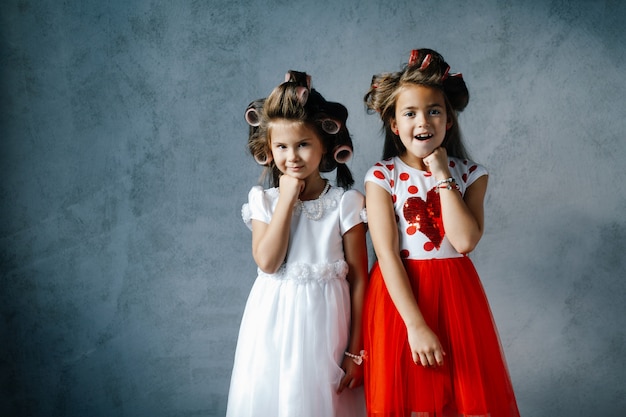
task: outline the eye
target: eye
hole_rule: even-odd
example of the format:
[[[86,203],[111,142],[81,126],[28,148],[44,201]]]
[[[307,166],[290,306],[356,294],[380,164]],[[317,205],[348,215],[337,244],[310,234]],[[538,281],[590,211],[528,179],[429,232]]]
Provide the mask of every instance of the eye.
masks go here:
[[[442,112],[438,109],[431,109],[429,112],[430,115],[433,116],[440,115],[441,113]]]
[[[415,112],[411,111],[406,111],[404,114],[404,116],[410,118],[415,116]]]

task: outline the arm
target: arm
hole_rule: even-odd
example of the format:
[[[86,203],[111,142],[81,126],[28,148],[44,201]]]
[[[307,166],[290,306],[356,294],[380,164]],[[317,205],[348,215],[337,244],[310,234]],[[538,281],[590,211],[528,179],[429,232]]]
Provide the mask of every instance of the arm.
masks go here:
[[[381,187],[368,181],[365,186],[366,190],[366,205],[368,212],[368,224],[372,241],[388,292],[407,328],[408,339],[414,362],[426,365],[443,364],[443,357],[444,353],[437,337],[427,325],[417,304],[407,275],[399,254],[399,240],[394,208],[389,194]]]
[[[484,210],[483,203],[487,188],[488,176],[485,175],[479,178],[466,189],[464,198],[455,190],[439,189],[443,222],[446,235],[453,247],[460,253],[469,253],[474,249],[483,235],[484,227]],[[431,172],[438,181],[452,177],[448,165],[447,154],[445,148],[438,148],[423,161],[431,168]]]
[[[364,223],[360,223],[352,228],[343,235],[343,243],[345,258],[349,268],[347,279],[350,286],[351,310],[351,325],[349,343],[345,350],[354,354],[359,354],[362,348],[362,316],[364,300],[368,278],[368,261],[366,241],[366,227]],[[350,357],[344,357],[341,368],[346,372],[339,385],[338,392],[342,392],[345,387],[352,388],[356,387],[362,383],[363,373],[362,366],[357,365]]]
[[[303,185],[303,181],[284,175],[280,179],[280,193],[276,208],[269,224],[256,220],[252,220],[252,249],[253,257],[258,267],[263,271],[267,273],[275,273],[284,262],[287,252],[289,242],[291,221],[294,206]]]

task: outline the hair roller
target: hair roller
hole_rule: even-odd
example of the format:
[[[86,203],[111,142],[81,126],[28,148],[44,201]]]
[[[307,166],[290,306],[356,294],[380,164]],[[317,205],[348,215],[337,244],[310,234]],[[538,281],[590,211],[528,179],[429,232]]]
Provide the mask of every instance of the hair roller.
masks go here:
[[[262,160],[261,155],[257,154],[254,155],[254,158],[256,162],[260,165],[265,166],[267,166],[272,162],[273,158],[271,154],[265,153],[265,158],[263,159]]]
[[[298,98],[299,103],[303,106],[305,106],[309,97],[309,90],[305,87],[301,86],[297,86],[299,87],[296,87],[296,94]]]
[[[421,65],[419,69],[421,70],[425,70],[430,65],[432,58],[432,56],[429,52],[424,58]]]
[[[260,125],[261,119],[259,112],[255,108],[251,107],[246,110],[246,111],[244,116],[247,123],[251,126],[256,127]]]
[[[334,158],[337,163],[344,164],[348,162],[352,157],[353,151],[352,147],[351,147],[347,145],[340,145],[334,148],[333,154]]]
[[[249,104],[244,114],[244,118],[249,125],[253,127],[258,127],[261,123],[262,112],[265,100],[266,99],[257,99]]]
[[[442,82],[443,82],[448,78],[450,69],[450,66],[448,65],[445,70],[443,75],[442,76]]]
[[[289,70],[285,75],[284,82],[292,82],[305,87],[310,90],[311,88],[311,76],[305,72],[297,71],[293,70]]]
[[[338,133],[341,127],[341,122],[338,121],[330,118],[326,118],[321,120],[321,126],[324,131],[329,134],[333,135]]]

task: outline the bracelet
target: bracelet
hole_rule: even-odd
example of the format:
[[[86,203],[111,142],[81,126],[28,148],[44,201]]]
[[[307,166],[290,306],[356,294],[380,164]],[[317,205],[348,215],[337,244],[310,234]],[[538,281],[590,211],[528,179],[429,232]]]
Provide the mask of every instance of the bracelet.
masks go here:
[[[452,177],[446,179],[438,181],[435,186],[439,188],[440,188],[441,185],[445,184],[449,184],[457,181]]]
[[[356,355],[349,352],[348,351],[344,352],[344,355],[348,357],[352,358],[355,364],[360,365],[362,364],[363,360],[367,359],[367,354],[365,350],[361,350],[359,355]]]
[[[437,182],[435,187],[438,189],[456,190],[459,191],[460,189],[454,178],[450,177],[450,178],[445,179]]]

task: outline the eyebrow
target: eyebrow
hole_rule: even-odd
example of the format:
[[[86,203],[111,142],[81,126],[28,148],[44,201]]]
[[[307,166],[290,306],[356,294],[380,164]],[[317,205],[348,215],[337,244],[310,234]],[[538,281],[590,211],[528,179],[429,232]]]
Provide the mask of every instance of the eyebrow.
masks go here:
[[[427,105],[420,108],[427,110],[435,109],[444,109],[445,107],[444,105],[436,103],[434,103]],[[400,109],[401,112],[410,111],[414,111],[418,109],[418,107],[412,106],[409,106],[401,108]]]
[[[302,139],[301,139],[296,142],[295,145],[298,145],[302,143],[307,142],[314,139],[313,137],[307,137]],[[283,142],[273,140],[272,143],[272,145],[285,145],[285,143]]]
[[[445,107],[444,104],[439,103],[435,102],[433,102],[428,104],[425,106],[421,106],[425,108],[440,107]],[[401,108],[403,110],[410,109],[414,109],[419,108],[416,106],[411,105]]]

